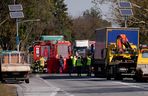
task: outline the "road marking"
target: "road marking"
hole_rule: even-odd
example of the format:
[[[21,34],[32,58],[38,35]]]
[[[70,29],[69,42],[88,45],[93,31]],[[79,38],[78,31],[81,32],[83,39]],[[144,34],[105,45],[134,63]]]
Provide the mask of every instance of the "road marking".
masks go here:
[[[53,91],[50,96],[57,96],[55,95],[59,92],[57,91],[60,91],[60,88],[57,88],[54,93]]]
[[[47,81],[41,78],[38,78],[42,80],[46,83],[46,84],[53,88],[55,88],[54,92],[52,92],[50,96],[56,96],[59,91],[61,91],[67,96],[74,96],[74,95],[69,93],[65,91],[60,88],[53,85]]]
[[[136,88],[142,88],[140,86],[134,85],[131,83],[118,82],[113,82],[116,83],[128,86]]]

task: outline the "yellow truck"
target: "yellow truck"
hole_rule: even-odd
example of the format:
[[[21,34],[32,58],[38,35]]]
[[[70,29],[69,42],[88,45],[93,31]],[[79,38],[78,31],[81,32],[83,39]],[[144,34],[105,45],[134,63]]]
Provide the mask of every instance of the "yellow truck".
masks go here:
[[[25,52],[11,51],[4,51],[0,53],[0,81],[3,82],[7,81],[8,80],[26,81],[24,82],[29,83],[29,79],[30,67],[31,63],[30,62],[31,58],[30,60],[29,57]]]
[[[139,41],[139,28],[121,28],[123,27],[117,28],[108,27],[106,28],[100,29],[96,29],[96,39],[95,50],[93,58],[94,75],[97,77],[107,78],[108,80],[113,78],[117,80],[121,80],[124,78],[128,78],[126,77],[132,78],[135,76],[135,72],[136,68],[138,55]],[[122,37],[124,36],[125,38]]]
[[[148,47],[146,46],[144,47],[142,47],[140,48],[138,57],[136,71],[135,76],[135,80],[138,81],[148,80]]]

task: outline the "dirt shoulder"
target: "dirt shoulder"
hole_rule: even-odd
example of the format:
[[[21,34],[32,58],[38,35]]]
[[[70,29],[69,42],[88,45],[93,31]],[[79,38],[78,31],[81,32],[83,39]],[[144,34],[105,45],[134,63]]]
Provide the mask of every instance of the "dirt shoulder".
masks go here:
[[[17,88],[13,86],[8,84],[0,84],[0,96],[17,96],[16,89]]]

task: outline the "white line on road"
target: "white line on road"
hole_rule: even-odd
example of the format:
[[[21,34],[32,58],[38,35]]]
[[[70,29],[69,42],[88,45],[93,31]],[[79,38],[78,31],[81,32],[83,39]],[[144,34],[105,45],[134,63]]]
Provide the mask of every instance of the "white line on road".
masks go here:
[[[114,82],[120,84],[125,85],[136,88],[142,88],[140,86],[134,85],[131,83],[118,82]]]
[[[55,95],[59,92],[57,91],[60,91],[60,88],[58,88],[53,92],[52,92],[50,96],[57,96]]]
[[[48,85],[56,90],[53,91],[55,92],[52,92],[50,96],[56,96],[59,91],[61,91],[67,96],[74,96],[74,95],[67,92],[63,90],[62,89],[55,86],[45,80],[41,78],[39,79],[41,79]]]

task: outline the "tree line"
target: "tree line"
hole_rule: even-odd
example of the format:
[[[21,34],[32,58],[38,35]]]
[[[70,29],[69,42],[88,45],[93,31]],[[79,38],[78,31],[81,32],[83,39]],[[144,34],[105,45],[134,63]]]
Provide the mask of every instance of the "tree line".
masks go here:
[[[84,39],[95,40],[95,35],[94,30],[97,28],[106,27],[110,27],[112,23],[106,20],[102,19],[101,11],[99,7],[95,6],[83,12],[81,16],[74,18],[68,14],[67,10],[68,10],[67,6],[64,2],[64,0],[5,0],[0,0],[0,43],[1,49],[6,50],[15,50],[16,48],[16,23],[15,19],[11,19],[9,15],[9,12],[8,5],[14,4],[14,1],[15,1],[15,4],[22,4],[23,8],[24,17],[23,19],[19,19],[19,34],[20,46],[20,50],[24,50],[40,37],[42,35],[64,35],[65,39],[71,41],[73,41],[77,39]],[[133,18],[131,17],[128,22],[128,26],[130,27],[134,26],[135,27],[139,27],[141,28],[140,35],[146,37],[140,38],[140,42],[148,43],[146,41],[148,40],[147,23],[134,23],[129,21],[133,21]],[[145,10],[141,11],[137,8],[134,8],[135,12],[134,17],[138,18],[140,20],[134,22],[138,22],[142,21],[147,22],[147,13],[145,13]],[[146,0],[139,1],[142,3],[135,2],[136,0],[130,0],[132,1],[137,4],[137,3],[141,6],[147,7],[146,4],[148,4]],[[100,2],[101,0],[92,0],[94,4],[95,5],[100,4],[109,0],[103,0]],[[40,21],[38,22],[22,22],[25,20],[34,20],[36,19],[40,19]],[[121,27],[124,23],[117,19],[117,23],[121,25]],[[140,17],[141,15],[140,11],[141,12],[142,12],[145,17],[144,18]],[[137,10],[139,10],[139,14],[138,12]],[[111,2],[114,3],[116,2]]]
[[[124,27],[124,18],[119,15],[119,7],[117,5],[119,4],[116,4],[120,1],[122,1],[131,2],[132,6],[133,14],[132,16],[128,17],[127,23],[127,27],[133,27],[140,28],[140,37],[139,35],[140,39],[140,44],[147,44],[148,46],[148,5],[147,7],[148,3],[148,0],[94,0],[92,1],[96,4],[101,4],[108,3],[108,2],[112,3],[112,5],[111,9],[113,10],[112,13],[113,14],[112,21],[116,22],[118,24],[122,27]]]

